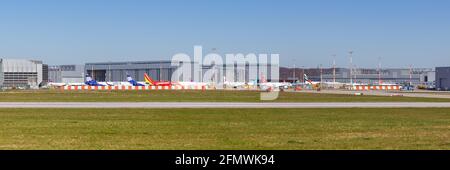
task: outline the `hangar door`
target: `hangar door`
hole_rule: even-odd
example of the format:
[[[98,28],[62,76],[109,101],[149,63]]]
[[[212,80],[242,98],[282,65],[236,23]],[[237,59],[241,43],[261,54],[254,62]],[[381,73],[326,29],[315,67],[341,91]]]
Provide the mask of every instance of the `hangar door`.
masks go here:
[[[442,90],[450,90],[450,80],[446,78],[440,78],[439,85],[439,86],[441,89]]]

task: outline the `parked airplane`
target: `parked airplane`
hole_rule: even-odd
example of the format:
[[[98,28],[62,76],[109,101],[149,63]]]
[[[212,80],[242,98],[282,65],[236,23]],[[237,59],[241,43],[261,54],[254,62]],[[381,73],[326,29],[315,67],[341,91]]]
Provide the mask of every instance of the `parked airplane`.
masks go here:
[[[260,87],[262,90],[275,89],[287,89],[292,86],[292,84],[287,82],[264,82],[266,83],[262,82],[264,83],[260,83]]]
[[[208,86],[209,83],[197,82],[180,82],[160,81],[156,81],[151,78],[146,72],[144,75],[144,82],[139,82],[135,80],[129,75],[127,75],[127,79],[126,81],[118,82],[96,82],[98,81],[92,79],[92,77],[87,74],[86,75],[86,79],[84,83],[52,83],[48,83],[49,86],[61,87],[62,86],[81,86],[85,85],[92,86],[145,86],[149,85],[154,86],[170,86],[174,85],[191,86]]]
[[[151,78],[147,73],[144,73],[144,77],[145,83],[150,85],[157,86],[171,86],[175,84],[176,83],[173,83],[169,81],[156,81]]]
[[[304,74],[304,79],[306,84],[310,84],[313,85],[321,83],[319,82],[310,80],[306,74]]]
[[[267,82],[267,80],[263,77],[265,76],[261,76],[261,82],[259,84],[261,90],[266,90],[273,89],[271,90],[278,89],[286,89],[292,86],[292,84],[287,82]]]
[[[210,83],[198,82],[176,82],[175,84],[183,86],[206,86],[210,85]]]
[[[64,86],[67,84],[65,83],[59,83],[49,82],[48,85],[49,86],[59,87]]]
[[[225,83],[224,81],[224,85],[227,87],[236,88],[243,87],[245,86],[245,82],[230,82],[226,81]]]
[[[135,80],[129,75],[127,75],[127,81],[121,82],[115,82],[111,83],[114,85],[127,86],[171,86],[175,85],[190,86],[199,86],[199,85],[203,86],[207,86],[208,84],[209,83],[197,82],[179,82],[161,81],[156,81],[151,78],[147,73],[144,73],[144,82],[139,82]]]
[[[134,80],[133,79],[130,75],[127,75],[127,81],[133,86],[145,86],[147,85],[138,82]]]
[[[82,86],[87,84],[81,82],[79,83],[60,83],[50,82],[49,81],[48,86],[58,87],[67,86]]]
[[[255,86],[257,85],[256,80],[251,81],[247,82],[243,82],[227,81],[226,77],[224,75],[223,81],[224,79],[223,85],[224,83],[225,87],[230,88],[246,88],[250,87]]]
[[[90,75],[86,74],[86,78],[85,85],[92,86],[104,86],[109,85],[108,83],[102,84],[104,83],[100,83],[93,79],[92,79]]]
[[[88,74],[86,74],[86,78],[84,83],[80,82],[81,83],[59,83],[51,82],[47,84],[50,86],[60,87],[63,86],[82,86],[86,85],[91,86],[102,86],[111,85],[105,82],[97,82],[97,81],[92,79]]]

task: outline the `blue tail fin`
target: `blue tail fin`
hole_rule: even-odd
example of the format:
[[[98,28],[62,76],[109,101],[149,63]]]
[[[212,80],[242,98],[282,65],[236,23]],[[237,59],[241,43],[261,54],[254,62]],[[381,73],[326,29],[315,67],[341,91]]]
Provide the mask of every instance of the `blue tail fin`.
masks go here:
[[[134,86],[144,86],[146,85],[136,82],[138,81],[133,80],[133,78],[129,75],[127,75],[127,81]]]
[[[86,79],[85,84],[89,86],[106,86],[102,84],[100,84],[95,80],[93,80],[91,76],[87,74],[86,75]]]

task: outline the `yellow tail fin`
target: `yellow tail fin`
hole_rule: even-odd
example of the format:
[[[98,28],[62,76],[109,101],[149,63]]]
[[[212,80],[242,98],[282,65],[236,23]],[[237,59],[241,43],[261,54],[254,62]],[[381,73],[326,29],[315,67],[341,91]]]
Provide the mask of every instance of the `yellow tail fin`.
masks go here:
[[[144,79],[147,84],[154,85],[154,82],[152,78],[146,73],[144,73]]]

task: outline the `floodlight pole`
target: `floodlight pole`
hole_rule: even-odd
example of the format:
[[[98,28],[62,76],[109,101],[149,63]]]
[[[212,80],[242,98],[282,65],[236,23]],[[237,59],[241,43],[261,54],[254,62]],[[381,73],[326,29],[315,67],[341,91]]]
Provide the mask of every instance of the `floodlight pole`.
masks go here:
[[[296,66],[294,62],[293,67],[293,83],[297,82],[296,81],[295,70],[296,72]],[[295,60],[294,59],[294,61],[295,61]]]
[[[304,78],[305,74],[305,66],[301,66],[302,68],[302,81],[301,79],[302,84],[302,88],[306,87],[305,86],[305,76]]]
[[[382,83],[381,78],[381,57],[379,57],[378,61],[379,59],[378,68],[378,73],[379,85],[383,84]]]
[[[322,90],[323,78],[323,73],[322,64],[319,65],[320,69],[320,87]]]
[[[108,81],[112,82],[111,79],[111,61],[109,61],[108,64]]]
[[[94,67],[95,66],[91,65],[91,73],[92,75],[91,76],[93,80],[95,80],[94,73]]]
[[[353,83],[353,58],[352,57],[353,51],[349,51],[350,61],[350,84],[352,87]]]
[[[305,76],[304,78],[305,74],[305,66],[302,66],[302,82],[305,83]]]
[[[412,65],[410,65],[410,72],[409,70],[410,76],[410,80],[409,85],[412,86],[412,76],[413,72]]]
[[[336,83],[336,59],[335,61],[336,56],[334,53],[333,58],[333,83]]]

